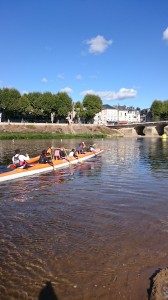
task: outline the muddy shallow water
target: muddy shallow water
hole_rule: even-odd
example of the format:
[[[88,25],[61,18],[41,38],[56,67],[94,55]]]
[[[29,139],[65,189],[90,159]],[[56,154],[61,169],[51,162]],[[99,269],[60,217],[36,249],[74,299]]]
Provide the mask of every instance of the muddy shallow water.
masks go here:
[[[96,144],[105,148],[104,153],[96,159],[62,170],[0,184],[0,299],[4,300],[17,299],[40,299],[78,300],[105,299],[128,299],[137,300],[148,299],[148,290],[150,286],[150,278],[156,270],[167,266],[168,239],[168,196],[167,191],[168,169],[168,140],[152,138],[121,138],[108,140],[95,140]],[[0,172],[6,169],[5,164],[10,158],[15,148],[26,149],[32,156],[48,145],[49,141],[0,141]],[[66,148],[70,148],[79,141],[75,140],[67,140],[63,142]],[[55,141],[50,142],[55,145]]]

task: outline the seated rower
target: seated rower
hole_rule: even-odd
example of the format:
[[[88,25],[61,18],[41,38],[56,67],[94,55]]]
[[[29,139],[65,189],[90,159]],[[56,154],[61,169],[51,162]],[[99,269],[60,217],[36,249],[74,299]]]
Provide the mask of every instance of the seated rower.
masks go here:
[[[54,154],[53,156],[55,160],[57,159],[60,160],[58,159],[63,159],[67,157],[67,154],[64,147],[62,146],[60,147],[55,149]]]
[[[78,158],[78,152],[77,149],[76,151],[74,147],[70,152],[69,155],[69,157],[73,157]]]
[[[26,165],[28,168],[28,164],[27,161],[29,160],[29,156],[26,152],[26,155],[20,154],[20,149],[16,149],[15,151],[15,155],[12,157],[12,161],[15,168],[26,168]]]
[[[41,154],[39,159],[39,163],[43,164],[47,163],[51,164],[52,163],[52,159],[48,157],[47,156],[47,150],[44,149]]]
[[[86,153],[84,149],[86,148],[86,146],[84,142],[83,142],[79,144],[77,148],[78,154],[82,154]]]
[[[49,154],[51,156],[52,151],[53,147],[48,147],[46,151],[46,153],[49,157]]]
[[[90,152],[94,152],[95,150],[94,145],[90,144],[88,150]]]

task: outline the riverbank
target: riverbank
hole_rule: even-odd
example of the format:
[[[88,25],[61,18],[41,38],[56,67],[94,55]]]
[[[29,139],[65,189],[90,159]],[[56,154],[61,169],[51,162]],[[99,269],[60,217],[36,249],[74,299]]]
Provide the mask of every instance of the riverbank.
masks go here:
[[[63,124],[35,123],[0,123],[0,133],[1,137],[6,136],[10,136],[15,133],[15,137],[18,135],[22,135],[26,134],[31,135],[38,134],[39,137],[43,135],[50,135],[50,138],[61,135],[62,137],[67,136],[68,138],[77,136],[81,136],[81,135],[89,137],[100,136],[100,137],[105,136],[122,136],[122,134],[116,129],[111,129],[105,126],[96,125],[88,124],[73,124],[69,125],[67,124]]]

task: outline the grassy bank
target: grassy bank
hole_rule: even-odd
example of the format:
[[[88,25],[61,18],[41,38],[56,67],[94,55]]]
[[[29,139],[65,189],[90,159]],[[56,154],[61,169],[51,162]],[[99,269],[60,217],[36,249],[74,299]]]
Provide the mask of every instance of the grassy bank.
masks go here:
[[[0,140],[13,140],[20,139],[66,139],[83,138],[88,138],[86,139],[93,138],[105,138],[108,136],[105,134],[54,134],[44,133],[46,134],[38,133],[0,133]]]

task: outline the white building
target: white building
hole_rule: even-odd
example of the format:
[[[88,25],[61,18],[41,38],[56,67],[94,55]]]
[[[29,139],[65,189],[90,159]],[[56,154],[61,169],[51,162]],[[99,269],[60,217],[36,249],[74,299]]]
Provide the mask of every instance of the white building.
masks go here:
[[[103,105],[103,107],[102,111],[96,114],[94,118],[94,124],[98,124],[107,125],[113,124],[117,122],[120,123],[136,123],[140,122],[140,111],[133,108],[134,107],[118,106]]]

